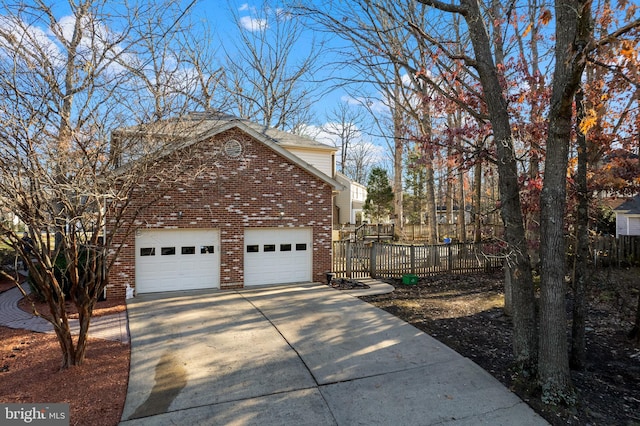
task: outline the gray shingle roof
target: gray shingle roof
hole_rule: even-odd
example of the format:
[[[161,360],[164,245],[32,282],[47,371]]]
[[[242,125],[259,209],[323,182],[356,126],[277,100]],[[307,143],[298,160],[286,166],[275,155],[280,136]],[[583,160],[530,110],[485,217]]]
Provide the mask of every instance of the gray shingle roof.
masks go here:
[[[222,112],[214,110],[200,112],[191,112],[182,117],[159,122],[152,125],[158,129],[155,131],[151,130],[149,125],[145,125],[145,130],[156,134],[162,133],[164,128],[171,132],[173,136],[177,135],[182,139],[200,139],[208,135],[217,133],[236,124],[243,125],[264,136],[270,139],[281,146],[317,149],[331,151],[336,151],[335,147],[316,141],[308,137],[287,132],[265,126]]]
[[[626,201],[614,209],[615,211],[622,212],[629,214],[640,214],[640,195],[638,195],[633,198],[631,198]]]

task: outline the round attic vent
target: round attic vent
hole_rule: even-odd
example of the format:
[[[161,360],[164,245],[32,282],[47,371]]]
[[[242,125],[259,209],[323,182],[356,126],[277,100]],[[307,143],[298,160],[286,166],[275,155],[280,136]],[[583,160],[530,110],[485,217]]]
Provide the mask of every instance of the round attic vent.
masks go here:
[[[226,141],[223,148],[224,152],[227,156],[231,158],[235,158],[239,157],[242,153],[242,145],[239,141],[232,139],[227,141]]]

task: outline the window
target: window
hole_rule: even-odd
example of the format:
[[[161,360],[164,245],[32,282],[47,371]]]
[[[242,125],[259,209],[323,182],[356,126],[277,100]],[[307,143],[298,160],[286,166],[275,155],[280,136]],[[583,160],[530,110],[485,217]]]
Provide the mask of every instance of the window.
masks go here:
[[[140,256],[155,256],[155,248],[141,248],[140,251]]]
[[[296,245],[296,251],[306,251],[307,249],[307,244],[305,243],[299,243],[297,244]]]
[[[176,248],[174,247],[162,247],[161,250],[161,254],[162,256],[171,255],[175,255],[176,253]]]
[[[281,244],[280,246],[280,250],[281,252],[290,251],[292,250],[292,245],[290,244]]]
[[[188,255],[195,254],[195,246],[190,246],[186,247],[182,247],[181,250],[181,254],[184,255]]]
[[[275,252],[276,250],[276,245],[274,244],[265,244],[263,248],[264,252]]]
[[[201,246],[200,249],[200,253],[203,254],[210,254],[214,253],[214,246],[212,245],[208,245],[210,246]]]
[[[248,245],[246,249],[247,253],[255,253],[259,252],[259,245]]]

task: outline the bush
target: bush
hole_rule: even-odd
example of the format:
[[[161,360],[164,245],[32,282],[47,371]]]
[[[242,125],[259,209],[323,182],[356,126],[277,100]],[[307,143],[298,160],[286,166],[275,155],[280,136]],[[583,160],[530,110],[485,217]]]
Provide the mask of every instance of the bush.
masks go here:
[[[64,253],[60,253],[56,258],[54,264],[54,274],[57,281],[61,288],[66,299],[69,299],[71,295],[71,279],[68,268],[68,263]],[[86,271],[82,269],[87,262],[90,249],[84,248],[84,247],[80,249],[78,263],[79,261],[81,280]],[[40,301],[44,301],[44,296],[34,284],[30,276],[29,283],[32,291]],[[100,300],[105,300],[102,296],[97,299]]]
[[[70,297],[71,282],[68,274],[66,257],[61,252],[56,258],[54,264],[54,274],[58,283],[61,287],[66,299]],[[44,302],[45,298],[39,287],[35,285],[31,276],[29,276],[28,282],[32,292],[35,296],[37,300]],[[37,267],[40,268],[39,264]]]

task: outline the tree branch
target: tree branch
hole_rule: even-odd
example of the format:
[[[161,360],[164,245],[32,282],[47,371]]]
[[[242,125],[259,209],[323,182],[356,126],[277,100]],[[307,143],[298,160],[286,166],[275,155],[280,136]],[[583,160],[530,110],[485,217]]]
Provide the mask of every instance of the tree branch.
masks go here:
[[[418,2],[428,6],[430,6],[442,11],[452,13],[456,13],[466,17],[468,10],[461,6],[453,5],[455,4],[446,3],[436,0],[417,0]]]

